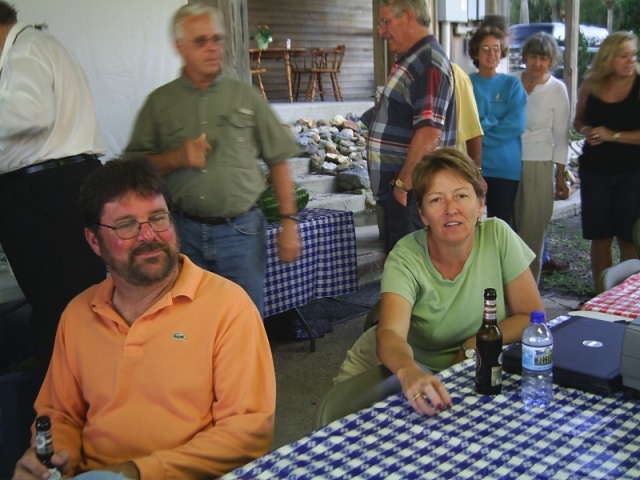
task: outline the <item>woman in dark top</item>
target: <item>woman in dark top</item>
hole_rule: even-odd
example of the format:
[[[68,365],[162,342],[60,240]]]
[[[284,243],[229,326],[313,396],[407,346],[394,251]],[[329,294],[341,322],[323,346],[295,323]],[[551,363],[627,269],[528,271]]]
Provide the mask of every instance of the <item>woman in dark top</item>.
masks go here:
[[[620,251],[620,261],[638,257],[632,239],[632,226],[640,216],[640,69],[637,62],[637,37],[627,32],[614,32],[606,38],[595,57],[587,77],[580,87],[574,127],[587,138],[579,162],[579,171],[581,183],[582,220],[583,238],[591,240],[591,265],[594,284],[602,271],[613,264],[612,251],[612,239],[616,236]]]

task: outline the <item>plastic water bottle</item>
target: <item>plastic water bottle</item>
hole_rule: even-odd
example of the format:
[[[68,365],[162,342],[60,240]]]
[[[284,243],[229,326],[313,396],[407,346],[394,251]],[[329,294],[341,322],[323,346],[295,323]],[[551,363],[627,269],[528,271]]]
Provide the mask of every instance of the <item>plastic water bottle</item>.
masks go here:
[[[544,313],[540,311],[533,311],[530,316],[531,322],[524,332],[522,340],[522,370],[521,399],[527,409],[536,406],[545,407],[551,402],[553,395],[552,381],[553,377],[553,335],[545,323]]]

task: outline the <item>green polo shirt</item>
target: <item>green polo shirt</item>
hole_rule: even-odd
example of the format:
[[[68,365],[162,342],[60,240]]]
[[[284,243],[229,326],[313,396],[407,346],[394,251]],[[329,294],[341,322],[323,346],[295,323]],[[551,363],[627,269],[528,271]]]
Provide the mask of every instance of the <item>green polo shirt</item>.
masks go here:
[[[267,103],[251,85],[224,75],[219,75],[205,92],[200,90],[184,75],[152,92],[139,113],[129,144],[125,151],[128,156],[170,151],[176,149],[188,138],[195,138],[204,133],[212,147],[207,156],[205,169],[179,169],[165,176],[178,209],[190,214],[206,217],[236,217],[246,212],[255,204],[266,185],[264,176],[257,160],[261,158],[269,166],[278,164],[299,153],[300,149],[290,134],[282,125]]]

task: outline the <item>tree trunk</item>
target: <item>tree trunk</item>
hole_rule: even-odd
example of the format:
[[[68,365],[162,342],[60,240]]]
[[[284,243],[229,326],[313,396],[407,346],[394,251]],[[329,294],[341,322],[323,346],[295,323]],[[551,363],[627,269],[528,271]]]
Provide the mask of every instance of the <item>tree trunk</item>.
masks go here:
[[[607,29],[610,35],[613,31],[613,0],[604,0],[607,10]]]
[[[519,23],[522,24],[529,24],[529,15],[528,0],[521,0],[520,3],[520,12]]]
[[[551,3],[551,9],[552,21],[555,22],[560,22],[564,23],[564,19],[562,14],[561,16],[561,11],[564,9],[560,6],[560,2],[557,0],[552,0]]]

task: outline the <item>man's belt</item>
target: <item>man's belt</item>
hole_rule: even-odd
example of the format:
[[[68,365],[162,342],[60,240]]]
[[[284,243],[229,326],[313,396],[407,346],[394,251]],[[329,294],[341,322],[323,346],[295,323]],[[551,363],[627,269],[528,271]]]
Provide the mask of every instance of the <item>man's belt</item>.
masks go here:
[[[191,215],[183,212],[180,214],[185,218],[192,221],[203,224],[210,225],[219,225],[226,224],[228,220],[233,220],[233,218],[221,217],[203,217],[195,215]]]
[[[97,156],[92,154],[80,154],[61,158],[48,160],[21,168],[17,170],[11,171],[0,175],[0,181],[9,181],[14,179],[39,173],[56,168],[90,161],[98,161]]]
[[[225,224],[234,220],[244,215],[259,207],[255,205],[243,214],[235,217],[203,217],[186,213],[182,211],[180,214],[186,219],[203,224],[212,226]]]

